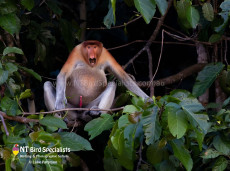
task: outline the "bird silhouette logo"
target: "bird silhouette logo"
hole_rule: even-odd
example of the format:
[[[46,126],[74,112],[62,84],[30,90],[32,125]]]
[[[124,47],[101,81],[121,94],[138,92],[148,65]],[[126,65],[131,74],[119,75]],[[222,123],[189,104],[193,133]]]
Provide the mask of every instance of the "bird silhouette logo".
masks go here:
[[[14,155],[16,156],[19,152],[19,145],[17,144],[15,144],[12,150]]]

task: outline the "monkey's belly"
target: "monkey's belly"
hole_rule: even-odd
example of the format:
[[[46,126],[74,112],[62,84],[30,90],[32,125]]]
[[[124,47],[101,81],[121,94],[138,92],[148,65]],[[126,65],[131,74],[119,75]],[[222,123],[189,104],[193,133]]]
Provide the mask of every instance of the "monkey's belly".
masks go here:
[[[107,80],[104,72],[99,70],[100,69],[86,68],[81,68],[73,71],[73,72],[67,81],[66,90],[66,97],[69,103],[79,108],[80,96],[82,96],[82,102],[83,106],[85,106],[98,97],[105,89],[107,85]]]

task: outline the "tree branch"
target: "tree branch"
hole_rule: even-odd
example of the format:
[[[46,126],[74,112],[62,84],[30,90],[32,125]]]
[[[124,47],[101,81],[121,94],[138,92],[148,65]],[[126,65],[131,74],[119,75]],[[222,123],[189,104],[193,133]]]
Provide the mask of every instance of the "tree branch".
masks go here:
[[[164,86],[172,84],[177,82],[189,76],[202,70],[206,64],[195,64],[191,66],[176,74],[162,79],[156,80],[152,82],[153,86]],[[138,86],[144,88],[145,88],[149,87],[150,81],[146,82],[148,83],[143,84],[143,82],[137,82]]]

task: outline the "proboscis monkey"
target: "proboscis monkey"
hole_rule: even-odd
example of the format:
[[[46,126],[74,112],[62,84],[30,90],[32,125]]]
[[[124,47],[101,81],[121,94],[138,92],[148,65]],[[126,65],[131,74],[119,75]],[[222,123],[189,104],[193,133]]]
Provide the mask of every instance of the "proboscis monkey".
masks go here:
[[[49,111],[56,109],[62,109],[68,107],[78,107],[80,101],[80,97],[82,97],[82,103],[83,107],[91,108],[108,109],[112,106],[115,94],[116,86],[115,82],[111,82],[107,83],[106,75],[105,74],[105,70],[111,72],[125,85],[127,89],[131,91],[137,95],[145,99],[149,98],[137,85],[128,75],[107,50],[101,42],[94,40],[89,40],[82,43],[78,45],[73,49],[68,58],[57,77],[56,91],[51,82],[47,81],[44,85],[44,94],[45,104]],[[79,116],[75,113],[69,111],[67,118],[72,120]],[[90,115],[97,114],[99,113],[91,111]]]

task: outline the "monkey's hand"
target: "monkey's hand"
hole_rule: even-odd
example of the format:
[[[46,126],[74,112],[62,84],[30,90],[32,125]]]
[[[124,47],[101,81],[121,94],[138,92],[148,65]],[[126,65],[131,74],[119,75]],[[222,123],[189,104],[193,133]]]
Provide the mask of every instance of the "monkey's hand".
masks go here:
[[[63,109],[64,109],[67,103],[67,101],[66,97],[58,99],[57,99],[55,103],[55,108],[56,110]]]

